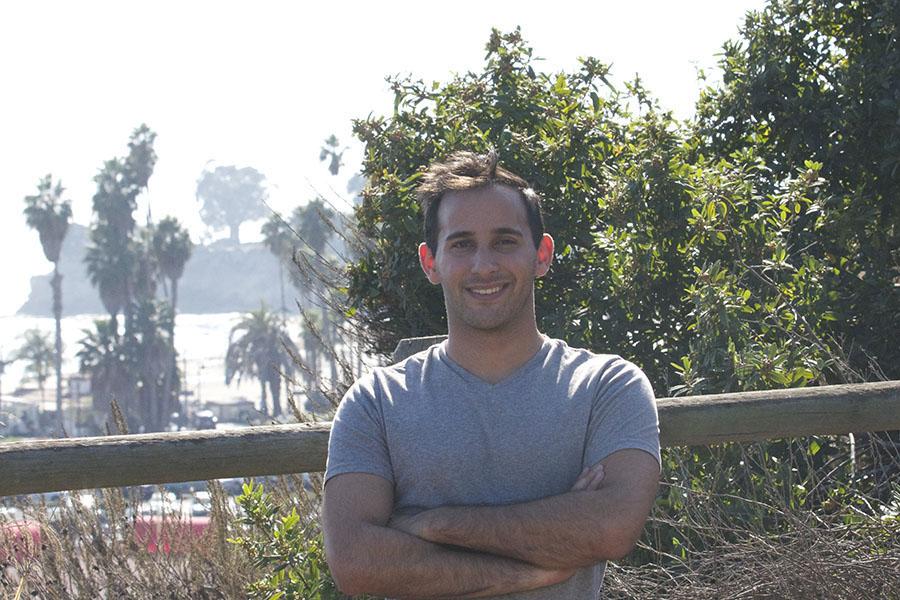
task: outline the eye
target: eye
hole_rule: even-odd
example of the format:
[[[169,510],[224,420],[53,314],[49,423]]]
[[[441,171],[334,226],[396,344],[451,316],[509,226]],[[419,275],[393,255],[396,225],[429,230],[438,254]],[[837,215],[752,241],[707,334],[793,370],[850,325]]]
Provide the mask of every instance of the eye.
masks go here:
[[[501,238],[497,240],[496,245],[501,248],[512,248],[518,245],[518,239],[510,237],[508,238]]]
[[[472,241],[468,239],[460,239],[453,241],[450,245],[450,249],[464,249],[468,248],[472,246]]]

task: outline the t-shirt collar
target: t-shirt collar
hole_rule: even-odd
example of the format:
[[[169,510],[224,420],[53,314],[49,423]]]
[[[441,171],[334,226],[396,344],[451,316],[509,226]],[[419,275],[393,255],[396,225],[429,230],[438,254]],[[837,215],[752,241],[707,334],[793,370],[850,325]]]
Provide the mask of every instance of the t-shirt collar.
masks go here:
[[[524,376],[539,366],[543,364],[552,346],[552,339],[541,333],[542,344],[535,354],[519,367],[499,382],[492,384],[468,371],[450,357],[447,351],[448,339],[443,340],[437,347],[436,355],[439,360],[460,377],[470,384],[491,387],[503,386],[513,382],[521,380]]]

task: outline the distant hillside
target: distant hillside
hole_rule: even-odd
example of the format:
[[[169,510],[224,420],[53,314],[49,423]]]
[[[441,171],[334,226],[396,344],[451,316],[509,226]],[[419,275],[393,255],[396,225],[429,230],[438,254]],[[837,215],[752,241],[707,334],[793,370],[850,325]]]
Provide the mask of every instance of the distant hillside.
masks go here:
[[[280,305],[278,262],[261,243],[235,245],[228,240],[221,240],[206,246],[196,246],[179,283],[179,313],[214,313],[252,310],[259,307],[261,301],[272,307]],[[61,254],[60,271],[63,276],[62,286],[64,315],[89,314],[101,314],[105,312],[96,289],[92,287],[87,277],[83,260],[88,242],[88,229],[82,225],[72,224],[66,237]],[[40,316],[52,316],[51,274],[31,277],[31,288],[28,299],[17,314]],[[288,285],[286,290],[287,302],[293,307],[294,290]]]

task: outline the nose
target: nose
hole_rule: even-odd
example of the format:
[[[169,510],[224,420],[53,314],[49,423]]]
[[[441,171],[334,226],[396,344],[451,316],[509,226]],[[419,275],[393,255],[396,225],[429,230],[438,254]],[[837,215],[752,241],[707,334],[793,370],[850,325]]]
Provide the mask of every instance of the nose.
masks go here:
[[[473,274],[482,275],[492,274],[498,270],[498,266],[495,254],[490,247],[482,247],[477,250],[473,256],[472,268],[471,269]]]

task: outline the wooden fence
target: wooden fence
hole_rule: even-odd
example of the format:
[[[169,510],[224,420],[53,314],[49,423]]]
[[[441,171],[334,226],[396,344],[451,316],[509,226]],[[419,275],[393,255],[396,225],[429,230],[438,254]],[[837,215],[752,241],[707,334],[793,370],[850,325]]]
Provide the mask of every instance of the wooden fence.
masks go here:
[[[8,443],[0,443],[0,496],[66,490],[322,471],[325,466],[330,422],[253,427],[239,430],[160,433]],[[900,381],[658,399],[662,445],[666,446],[692,445],[900,429]],[[408,354],[424,341],[400,346],[394,356]]]

